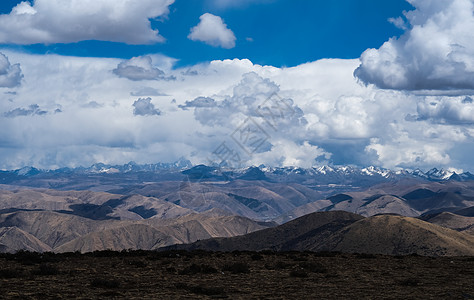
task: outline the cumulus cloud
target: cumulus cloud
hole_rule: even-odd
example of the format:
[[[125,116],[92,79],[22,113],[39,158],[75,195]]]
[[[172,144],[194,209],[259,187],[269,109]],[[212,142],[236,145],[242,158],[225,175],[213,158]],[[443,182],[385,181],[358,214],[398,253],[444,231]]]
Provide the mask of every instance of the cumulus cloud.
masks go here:
[[[113,73],[120,77],[126,78],[130,80],[136,81],[147,80],[175,80],[176,78],[172,76],[166,77],[164,72],[158,68],[153,65],[152,58],[149,56],[141,56],[137,57],[134,57],[129,60],[124,61],[118,64],[117,68],[113,70]]]
[[[166,96],[168,95],[164,93],[159,91],[160,90],[150,87],[137,87],[137,89],[136,90],[131,92],[130,95],[133,96],[143,97],[144,96]]]
[[[210,160],[218,164],[224,162],[244,165],[265,163],[276,166],[310,166],[315,164],[318,157],[329,157],[330,155],[316,145],[310,145],[305,135],[307,122],[301,109],[295,104],[293,100],[279,95],[280,89],[276,83],[253,72],[243,74],[240,83],[233,87],[231,95],[222,95],[219,100],[208,97],[199,97],[185,103],[181,108],[185,109],[194,108],[195,119],[220,138],[216,138],[213,142],[217,148],[209,156]],[[235,153],[234,159],[223,159],[223,153]]]
[[[11,65],[8,58],[4,54],[0,52],[0,87],[12,88],[20,85],[22,80],[23,76],[20,66],[20,64]]]
[[[163,37],[157,31],[151,27],[150,19],[155,19],[168,14],[168,8],[175,0],[124,0],[120,1],[110,0],[72,0],[68,1],[56,0],[35,0],[32,5],[26,1],[21,2],[8,14],[0,15],[0,43],[29,44],[41,43],[45,44],[58,43],[68,43],[86,40],[97,40],[119,42],[131,44],[148,44],[165,41]]]
[[[379,164],[389,168],[413,168],[413,166],[430,166],[449,165],[451,162],[451,157],[447,153],[450,147],[447,143],[442,144],[434,142],[420,141],[416,141],[404,134],[400,136],[396,140],[389,142],[382,142],[376,138],[372,139],[370,144],[365,149],[370,153],[374,153],[376,156]]]
[[[431,90],[474,89],[474,2],[470,0],[447,0],[443,1],[421,0],[406,0],[415,7],[415,10],[405,13],[406,22],[400,18],[390,20],[400,28],[407,27],[406,32],[399,38],[393,37],[378,49],[368,49],[362,54],[360,67],[353,74],[366,84],[375,84],[378,88],[408,90]]]
[[[209,45],[216,47],[220,47],[228,49],[235,47],[236,38],[233,32],[227,26],[220,17],[209,13],[206,13],[200,16],[200,21],[198,25],[192,28],[188,38],[194,41],[201,41]]]
[[[35,104],[31,104],[28,108],[16,108],[7,112],[4,113],[4,116],[9,118],[13,118],[21,116],[41,115],[44,115],[48,113],[47,111],[40,109],[39,105]]]
[[[101,104],[96,101],[91,101],[82,105],[83,108],[88,108],[95,109],[103,107],[103,104]]]
[[[194,107],[196,108],[209,107],[215,107],[217,104],[215,100],[211,98],[205,97],[199,97],[191,101],[186,101],[184,105],[179,105],[180,108],[184,110]]]
[[[474,124],[474,105],[471,97],[427,97],[418,103],[417,111],[418,113],[417,120],[428,120],[435,123],[446,124]]]
[[[134,111],[133,110],[134,115],[139,116],[140,116],[161,115],[161,111],[154,106],[151,102],[152,99],[148,97],[149,98],[140,98],[133,103]]]
[[[152,55],[155,66],[180,79],[172,81],[158,80],[147,82],[122,79],[111,72],[122,60],[107,58],[70,57],[56,55],[35,55],[1,49],[13,61],[19,61],[25,74],[25,80],[16,92],[11,101],[0,101],[0,163],[0,168],[14,168],[30,165],[44,168],[85,165],[100,162],[118,164],[133,160],[139,163],[172,162],[183,156],[195,163],[219,162],[219,155],[240,153],[242,165],[259,165],[263,163],[272,166],[292,165],[307,166],[326,164],[374,165],[393,168],[402,167],[416,168],[453,167],[474,171],[474,163],[471,158],[474,141],[474,130],[468,113],[472,106],[472,92],[462,96],[422,95],[404,91],[378,89],[372,85],[360,85],[352,75],[360,60],[321,60],[289,68],[279,68],[254,64],[247,59],[219,60],[182,68],[170,68]],[[33,98],[39,112],[47,110],[48,114],[23,116],[26,111],[37,111],[30,106]],[[157,92],[169,95],[150,99],[151,95],[137,95]],[[196,76],[182,76],[189,68],[196,72]],[[18,117],[6,117],[4,113],[12,112]],[[53,113],[58,106],[63,112]]]

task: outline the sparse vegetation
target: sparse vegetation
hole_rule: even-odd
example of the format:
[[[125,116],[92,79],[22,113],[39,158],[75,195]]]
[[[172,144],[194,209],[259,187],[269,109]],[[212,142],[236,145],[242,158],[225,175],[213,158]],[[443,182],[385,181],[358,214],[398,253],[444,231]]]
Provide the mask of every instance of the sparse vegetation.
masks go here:
[[[237,262],[236,263],[228,264],[227,264],[222,267],[222,271],[228,271],[232,273],[233,274],[245,274],[250,273],[249,265],[247,263]]]
[[[92,287],[99,288],[115,289],[120,287],[120,281],[115,279],[97,278],[93,278],[90,283]]]
[[[225,292],[224,288],[220,287],[207,287],[199,285],[189,285],[181,283],[176,285],[176,288],[188,291],[192,293],[200,295],[215,296],[219,295],[224,296]]]
[[[16,278],[20,278],[24,276],[24,272],[23,271],[18,269],[13,269],[9,268],[7,269],[0,269],[0,279],[7,279]]]
[[[411,277],[400,281],[400,285],[405,286],[413,286],[411,287],[418,286],[420,284],[420,280],[416,278]]]
[[[301,263],[299,264],[300,268],[312,273],[328,273],[328,269],[323,265],[319,263],[313,262],[304,262],[306,263]]]
[[[165,253],[142,251],[107,251],[102,253],[84,254],[75,253],[38,255],[21,253],[0,255],[0,297],[24,299],[77,297],[91,299],[117,298],[124,299],[140,299],[152,297],[162,299],[196,298],[263,299],[273,298],[284,299],[288,298],[303,299],[317,291],[317,296],[322,299],[363,298],[385,299],[389,290],[391,298],[447,298],[462,299],[474,294],[472,282],[474,275],[474,260],[469,257],[444,257],[432,258],[408,255],[400,259],[394,256],[377,255],[370,259],[363,259],[357,254],[334,254],[322,256],[318,253],[304,252],[272,252],[268,254],[252,252],[241,252],[229,253],[169,251]],[[27,261],[34,264],[23,264],[22,259]],[[146,266],[140,267],[143,262]]]
[[[308,273],[304,269],[300,268],[298,268],[291,271],[290,274],[291,277],[304,278],[308,277]]]
[[[133,260],[129,262],[129,264],[139,268],[143,268],[147,267],[147,265],[144,261],[140,260]]]
[[[256,253],[251,255],[251,259],[254,261],[259,261],[264,259],[265,258],[261,255],[262,254]]]
[[[361,253],[357,254],[357,257],[363,259],[375,259],[376,257],[376,255],[367,253]]]
[[[38,268],[38,269],[33,272],[34,275],[47,276],[57,275],[60,273],[57,267],[54,266],[50,264],[41,264]]]
[[[178,272],[179,275],[186,275],[205,274],[210,274],[217,273],[217,269],[211,266],[202,264],[201,265],[193,264],[189,266]]]

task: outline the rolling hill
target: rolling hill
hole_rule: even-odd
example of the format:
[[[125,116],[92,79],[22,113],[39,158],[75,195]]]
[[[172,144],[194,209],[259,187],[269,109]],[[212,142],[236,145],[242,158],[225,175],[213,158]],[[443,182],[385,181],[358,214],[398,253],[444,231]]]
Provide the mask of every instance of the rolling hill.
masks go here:
[[[263,230],[242,236],[227,238],[217,238],[200,241],[186,245],[174,245],[163,249],[182,249],[191,250],[198,249],[220,251],[248,250],[253,251],[265,250],[336,251],[352,253],[386,254],[397,255],[417,254],[431,256],[447,256],[474,255],[474,236],[459,232],[414,218],[391,215],[382,215],[365,218],[351,213],[334,211],[314,213],[299,218],[274,228]]]
[[[20,250],[66,252],[80,251],[85,252],[100,250],[114,250],[137,249],[149,250],[177,243],[188,243],[201,239],[205,239],[213,237],[227,237],[244,234],[274,226],[274,223],[259,223],[243,217],[235,216],[217,216],[196,213],[172,219],[162,219],[154,218],[143,220],[94,220],[80,216],[48,211],[17,211],[8,213],[0,214],[0,245],[9,252]]]
[[[447,212],[443,212],[438,214],[421,217],[421,219],[431,223],[435,224],[458,231],[474,235],[474,217],[464,216],[452,213]]]

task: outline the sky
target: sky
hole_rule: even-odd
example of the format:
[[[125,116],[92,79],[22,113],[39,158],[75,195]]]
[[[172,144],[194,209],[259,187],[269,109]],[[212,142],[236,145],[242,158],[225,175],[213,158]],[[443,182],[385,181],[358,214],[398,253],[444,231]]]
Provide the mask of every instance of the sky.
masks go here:
[[[222,164],[232,167],[256,165],[309,167],[323,165],[377,166],[394,169],[428,169],[435,167],[463,171],[474,171],[474,16],[474,0],[335,0],[331,1],[307,0],[73,0],[69,1],[51,0],[20,1],[7,0],[0,3],[0,169],[14,169],[29,166],[46,169],[85,166],[100,162],[110,164],[172,162],[184,157],[196,164]]]

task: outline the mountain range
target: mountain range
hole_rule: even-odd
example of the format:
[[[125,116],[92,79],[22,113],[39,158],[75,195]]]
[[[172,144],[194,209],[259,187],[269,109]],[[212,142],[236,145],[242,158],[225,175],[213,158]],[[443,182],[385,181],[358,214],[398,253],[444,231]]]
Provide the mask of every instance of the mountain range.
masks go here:
[[[358,231],[371,230],[371,226],[383,228],[382,223],[390,224],[401,232],[421,230],[440,237],[453,236],[460,239],[473,233],[474,182],[472,174],[433,169],[429,171],[394,171],[373,167],[364,168],[327,166],[307,169],[289,167],[285,168],[253,167],[241,169],[226,169],[203,165],[191,166],[189,161],[181,160],[175,163],[139,165],[134,163],[118,166],[99,164],[86,168],[43,170],[28,167],[17,170],[0,172],[0,251],[16,251],[21,249],[56,252],[137,249],[156,249],[176,244],[184,244],[210,238],[239,236],[282,224],[287,225],[317,211],[326,229],[322,233],[324,238],[317,236],[328,248],[321,248],[302,239],[297,243],[289,242],[285,245],[270,245],[270,249],[329,250],[339,251],[339,246],[328,247],[337,240],[346,241],[352,240],[338,231],[356,221],[369,222],[360,229],[349,229]],[[437,255],[463,253],[459,250],[431,250],[421,253]],[[339,221],[324,222],[332,212],[345,212]],[[462,235],[451,234],[438,230],[440,226]],[[374,216],[392,214],[387,220]],[[339,242],[342,251],[351,250]],[[444,241],[439,247],[449,249]],[[260,236],[260,241],[269,238]],[[382,248],[381,253],[390,252]],[[293,229],[293,235],[300,229]]]
[[[214,238],[195,242],[191,244],[183,244],[166,247],[163,250],[193,250],[224,251],[261,251],[265,250],[280,251],[322,251],[354,253],[400,255],[414,254],[432,256],[474,256],[474,235],[457,231],[418,219],[394,215],[379,215],[366,218],[362,216],[342,211],[334,211],[332,212],[321,212],[310,214],[276,227],[262,230],[240,236],[225,238]],[[474,218],[471,217],[469,222],[472,226]]]
[[[409,178],[414,179],[421,179],[431,181],[465,181],[474,180],[474,175],[469,172],[456,173],[455,171],[434,168],[426,172],[419,169],[411,170],[400,170],[396,171],[372,166],[362,168],[350,166],[323,166],[310,168],[288,167],[268,167],[264,166],[233,169],[202,165],[192,166],[191,162],[183,158],[173,163],[139,164],[132,162],[122,165],[109,165],[101,163],[95,164],[89,167],[63,168],[52,170],[42,170],[31,167],[25,167],[20,169],[7,171],[0,171],[0,183],[33,186],[50,181],[54,178],[71,179],[90,176],[102,179],[101,175],[106,178],[126,178],[130,181],[137,183],[146,181],[148,179],[171,180],[180,180],[186,177],[192,180],[230,181],[238,179],[247,180],[264,180],[274,182],[294,182],[308,185],[315,184],[320,186],[325,185],[349,185],[356,182],[358,186],[366,186],[384,182]]]

